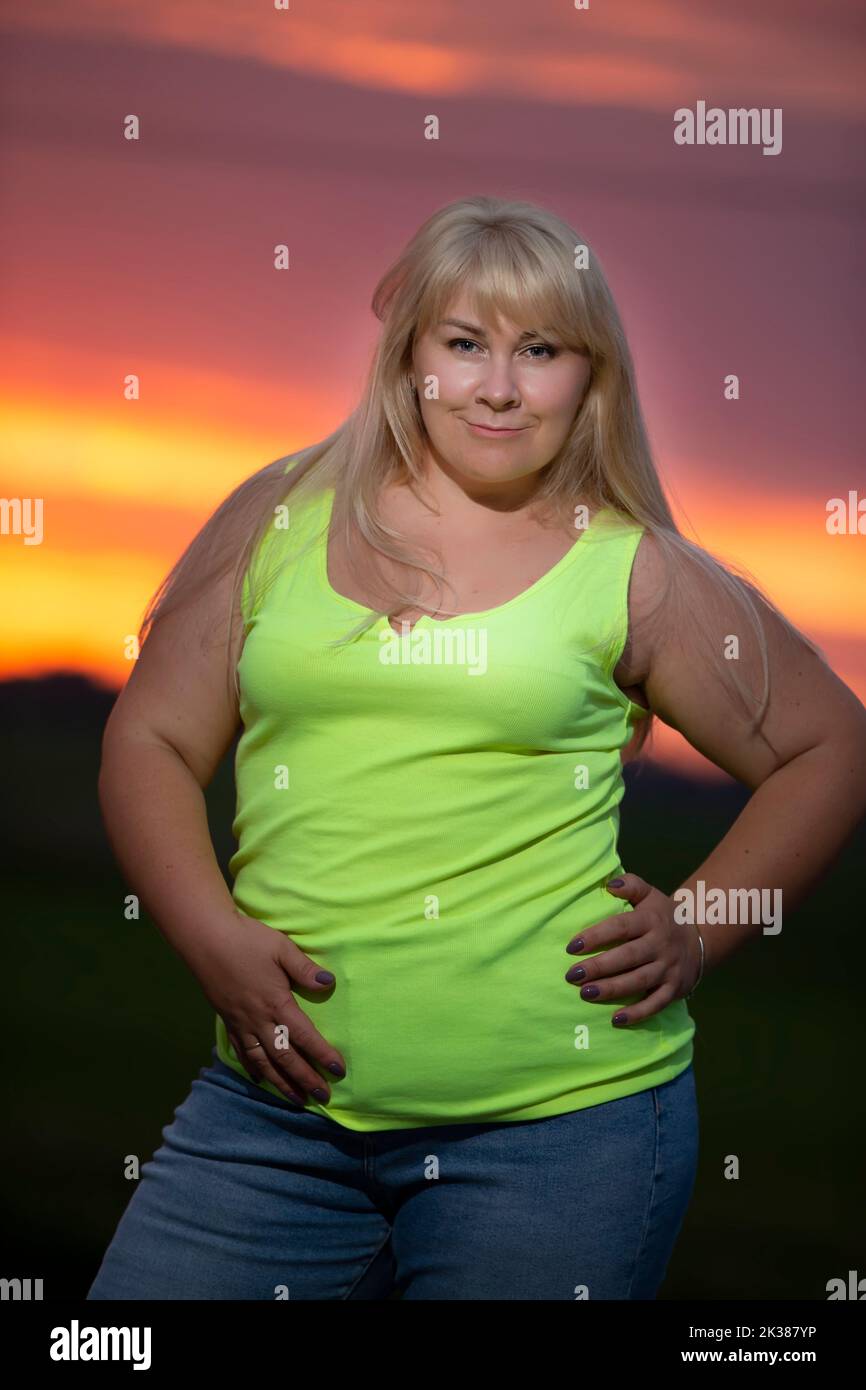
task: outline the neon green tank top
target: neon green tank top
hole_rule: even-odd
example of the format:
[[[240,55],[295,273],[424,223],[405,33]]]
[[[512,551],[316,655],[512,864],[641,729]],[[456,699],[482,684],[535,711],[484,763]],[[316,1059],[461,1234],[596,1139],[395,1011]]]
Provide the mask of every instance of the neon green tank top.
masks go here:
[[[534,1120],[616,1099],[672,1080],[692,1061],[694,1024],[682,999],[635,1026],[618,1029],[609,1020],[624,1003],[591,1004],[563,977],[575,959],[564,948],[584,927],[631,907],[605,891],[605,883],[623,870],[617,848],[623,782],[620,750],[645,712],[618,689],[611,676],[626,640],[628,579],[642,529],[610,510],[599,511],[566,554],[530,588],[496,608],[439,621],[422,616],[408,635],[395,633],[385,617],[346,645],[328,646],[371,610],[333,590],[327,574],[327,536],[334,490],[289,506],[288,537],[308,543],[285,564],[252,611],[244,581],[245,642],[239,665],[241,732],[236,758],[236,850],[229,864],[236,908],[284,933],[337,979],[331,992],[297,1003],[346,1060],[346,1078],[330,1078],[331,1102],[306,1106],[357,1132],[456,1123]],[[217,1056],[245,1077],[220,1016],[216,1015]]]

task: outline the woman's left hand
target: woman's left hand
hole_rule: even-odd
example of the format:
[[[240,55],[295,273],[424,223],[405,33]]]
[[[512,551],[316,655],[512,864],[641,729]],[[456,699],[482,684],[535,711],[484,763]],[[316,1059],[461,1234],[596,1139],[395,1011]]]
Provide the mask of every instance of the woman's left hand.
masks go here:
[[[607,884],[608,892],[631,903],[634,911],[618,913],[587,928],[565,948],[571,954],[602,952],[568,970],[565,980],[581,985],[581,997],[588,1002],[603,1004],[643,992],[646,997],[612,1016],[613,1026],[628,1026],[663,1010],[670,1003],[685,996],[694,986],[700,969],[700,945],[694,924],[675,922],[676,902],[638,876],[630,873]],[[616,942],[623,943],[610,950],[603,949]]]

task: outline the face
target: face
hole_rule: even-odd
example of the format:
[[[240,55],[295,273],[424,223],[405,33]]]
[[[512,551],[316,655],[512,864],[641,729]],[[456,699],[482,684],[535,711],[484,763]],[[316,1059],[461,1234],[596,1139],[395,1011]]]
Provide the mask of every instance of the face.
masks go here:
[[[536,327],[535,333],[501,319],[494,323],[479,323],[469,301],[461,295],[447,309],[442,320],[414,342],[413,373],[418,390],[419,406],[433,457],[446,471],[471,484],[503,484],[531,475],[549,463],[563,444],[585,392],[592,368],[588,357],[566,348],[556,336]],[[438,383],[438,399],[426,399],[426,384],[431,375]]]

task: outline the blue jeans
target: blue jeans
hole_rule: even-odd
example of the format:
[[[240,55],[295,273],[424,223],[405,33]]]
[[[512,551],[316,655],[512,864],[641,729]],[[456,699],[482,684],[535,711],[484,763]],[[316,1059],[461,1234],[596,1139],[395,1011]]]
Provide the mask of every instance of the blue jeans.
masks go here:
[[[698,1151],[697,1103],[692,1065],[668,1083],[617,1100],[535,1121],[443,1125],[362,1133],[269,1095],[213,1057],[162,1133],[164,1142],[146,1164],[87,1297],[91,1300],[378,1300],[396,1293],[405,1299],[496,1300],[655,1299],[693,1191]]]

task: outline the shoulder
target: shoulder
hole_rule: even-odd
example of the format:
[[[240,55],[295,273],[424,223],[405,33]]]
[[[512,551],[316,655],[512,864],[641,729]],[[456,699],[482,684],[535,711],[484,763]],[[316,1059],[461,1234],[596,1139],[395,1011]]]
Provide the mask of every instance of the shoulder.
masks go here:
[[[616,677],[619,685],[640,686],[651,669],[654,632],[644,618],[657,607],[668,582],[668,560],[662,545],[650,531],[644,528],[639,537],[633,558],[628,585],[628,632],[626,642],[616,670]]]
[[[820,650],[784,616],[748,574],[677,534],[644,535],[635,554],[629,608],[629,635],[616,683],[640,687],[653,713],[723,771],[754,789],[779,766],[837,736],[840,729],[850,730],[852,746],[863,739],[866,714],[853,692],[831,670]]]
[[[667,580],[668,568],[668,561],[664,548],[656,536],[645,527],[641,533],[634,555],[629,590],[629,600],[640,607],[650,604],[655,596],[662,590]]]
[[[628,587],[628,635],[617,672],[618,679],[625,678],[638,685],[646,679],[658,655],[673,646],[679,649],[684,635],[681,621],[682,607],[669,602],[675,571],[681,598],[685,594],[689,612],[725,609],[724,593],[711,564],[703,563],[699,548],[678,537],[668,538],[641,526],[639,539],[634,552]]]

